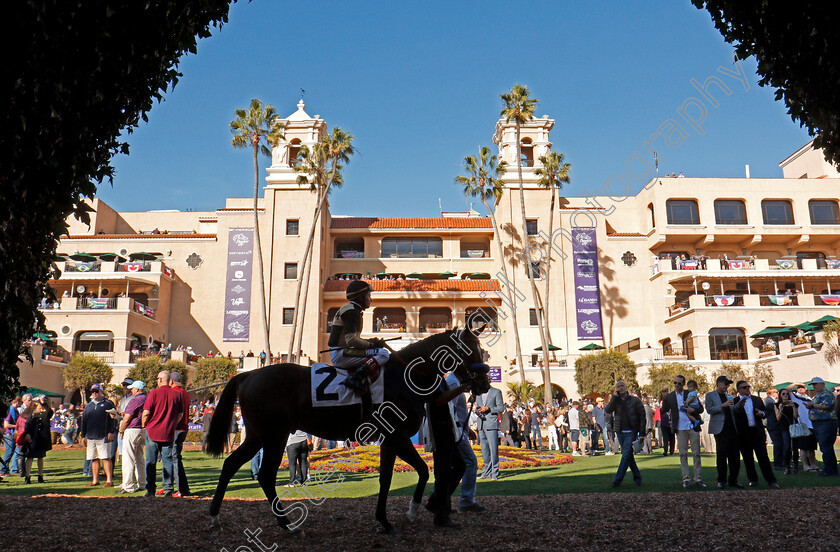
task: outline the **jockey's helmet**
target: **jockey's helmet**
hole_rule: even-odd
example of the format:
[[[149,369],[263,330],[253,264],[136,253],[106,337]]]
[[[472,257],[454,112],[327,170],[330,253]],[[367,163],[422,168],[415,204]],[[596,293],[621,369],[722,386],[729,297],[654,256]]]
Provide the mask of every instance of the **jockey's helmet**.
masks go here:
[[[360,280],[352,280],[346,289],[346,296],[348,300],[352,300],[361,297],[364,293],[369,292],[373,289],[371,287],[367,282]]]

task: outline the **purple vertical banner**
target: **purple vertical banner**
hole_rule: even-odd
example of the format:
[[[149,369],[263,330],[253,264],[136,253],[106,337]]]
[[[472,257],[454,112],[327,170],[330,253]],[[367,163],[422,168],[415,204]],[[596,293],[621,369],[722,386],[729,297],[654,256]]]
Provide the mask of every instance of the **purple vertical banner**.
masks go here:
[[[253,253],[254,231],[253,227],[229,228],[225,297],[223,341],[229,342],[249,342],[252,267]]]
[[[603,340],[598,270],[598,254],[596,234],[596,228],[572,228],[573,259],[575,294],[575,302],[578,340]]]

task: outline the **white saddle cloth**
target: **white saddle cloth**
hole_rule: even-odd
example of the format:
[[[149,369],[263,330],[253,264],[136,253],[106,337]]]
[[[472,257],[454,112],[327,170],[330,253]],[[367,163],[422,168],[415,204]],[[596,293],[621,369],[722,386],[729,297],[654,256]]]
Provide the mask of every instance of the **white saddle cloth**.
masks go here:
[[[311,397],[313,407],[322,407],[343,406],[357,404],[361,404],[361,397],[347,387],[341,384],[348,376],[347,370],[322,363],[314,363],[311,368]],[[373,404],[380,404],[384,402],[384,372],[371,386],[371,396]]]

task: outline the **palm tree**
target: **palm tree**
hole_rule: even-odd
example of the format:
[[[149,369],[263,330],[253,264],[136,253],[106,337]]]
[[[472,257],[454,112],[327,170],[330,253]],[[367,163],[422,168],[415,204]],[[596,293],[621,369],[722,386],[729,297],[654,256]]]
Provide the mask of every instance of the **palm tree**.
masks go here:
[[[526,269],[534,302],[542,348],[543,360],[543,382],[545,390],[545,404],[552,404],[552,389],[550,383],[550,370],[548,344],[546,333],[546,327],[534,277],[529,248],[523,184],[521,154],[521,125],[533,118],[534,111],[539,100],[530,97],[530,92],[526,86],[516,84],[508,93],[499,95],[505,106],[499,114],[508,122],[513,121],[515,125],[516,153],[516,160],[519,188],[521,219],[524,245],[525,259],[527,263]]]
[[[332,188],[339,187],[343,184],[341,170],[356,150],[352,145],[353,136],[337,127],[333,127],[332,133],[314,145],[311,150],[305,146],[300,149],[299,156],[300,162],[294,168],[298,175],[298,184],[309,184],[312,191],[317,194],[317,201],[309,236],[301,267],[303,272],[299,275],[289,349],[289,361],[293,362],[301,348],[312,261],[315,231],[319,223],[325,202]]]
[[[263,105],[261,101],[255,98],[251,100],[250,106],[246,109],[239,108],[235,110],[236,119],[228,124],[233,135],[232,142],[233,147],[239,149],[251,147],[253,151],[254,179],[254,201],[253,206],[255,245],[258,267],[260,298],[260,306],[264,338],[265,349],[270,358],[271,353],[266,305],[266,300],[263,263],[259,225],[258,207],[259,189],[259,171],[258,158],[259,154],[270,156],[272,152],[266,144],[273,147],[282,139],[284,126],[280,123],[275,110],[271,105]]]
[[[474,156],[468,156],[464,158],[464,166],[469,176],[459,176],[455,177],[455,183],[463,185],[465,194],[472,197],[478,197],[489,213],[494,229],[502,272],[506,282],[511,282],[507,274],[506,265],[503,252],[501,235],[495,215],[495,206],[504,188],[502,177],[506,171],[506,161],[497,162],[496,158],[488,147],[484,146],[480,150],[478,158]],[[513,305],[512,312],[512,321],[514,333],[516,357],[521,383],[525,384],[525,379],[515,306],[516,298],[515,293],[510,293],[510,300]]]
[[[564,154],[557,152],[551,152],[547,155],[539,158],[542,166],[536,169],[535,173],[540,177],[537,184],[550,189],[551,193],[548,239],[553,240],[553,222],[557,192],[565,184],[570,182],[569,172],[571,164],[564,162]],[[546,246],[547,255],[546,268],[545,299],[544,313],[546,321],[550,320],[549,312],[550,300],[551,266],[551,241]],[[547,326],[547,334],[549,342],[551,342],[550,326]]]

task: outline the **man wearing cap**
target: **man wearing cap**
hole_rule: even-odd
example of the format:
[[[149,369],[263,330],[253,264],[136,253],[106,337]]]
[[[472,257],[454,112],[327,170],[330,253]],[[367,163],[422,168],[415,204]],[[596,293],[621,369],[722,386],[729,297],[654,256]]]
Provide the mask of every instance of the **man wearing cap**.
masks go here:
[[[815,436],[823,456],[824,469],[819,474],[825,476],[838,476],[838,468],[834,446],[837,436],[837,421],[835,411],[835,399],[833,393],[826,389],[824,379],[815,376],[810,382],[817,394],[807,406],[809,410],[809,418],[812,422]]]
[[[173,450],[173,469],[178,491],[173,494],[174,497],[189,496],[190,494],[189,487],[183,464],[182,453],[183,445],[188,432],[188,416],[186,416],[178,422],[175,433],[175,438]],[[190,399],[189,394],[183,386],[182,375],[178,372],[172,372],[170,375],[170,386],[178,391],[183,395],[185,403],[189,409]]]
[[[706,394],[705,401],[706,409],[710,416],[708,431],[714,436],[716,448],[717,486],[723,490],[728,483],[730,487],[743,488],[738,479],[740,468],[740,452],[738,444],[738,436],[732,409],[734,398],[726,392],[733,382],[725,376],[719,376],[716,381],[716,389]]]
[[[116,408],[117,412],[114,416],[117,421],[117,424],[119,424],[123,416],[125,409],[132,397],[129,387],[134,381],[132,378],[126,377],[121,383],[123,390],[123,395]],[[122,457],[122,444],[123,438],[122,434],[118,434],[117,443],[118,456]]]
[[[143,455],[145,440],[145,431],[141,426],[141,416],[147,396],[145,390],[145,382],[137,380],[128,385],[129,394],[119,429],[123,444],[122,451],[122,483],[116,494],[131,493],[146,486],[146,476]]]
[[[81,430],[82,442],[86,449],[86,460],[91,461],[92,469],[92,482],[86,486],[99,486],[99,466],[101,461],[103,465],[106,477],[106,482],[103,487],[112,487],[113,467],[110,457],[110,444],[113,439],[116,428],[116,422],[107,411],[115,409],[115,405],[111,401],[104,398],[100,384],[94,384],[91,388],[91,400],[87,405],[84,411]]]
[[[741,380],[736,383],[738,394],[734,400],[733,414],[740,448],[750,487],[758,486],[758,476],[756,471],[754,458],[756,458],[764,478],[772,488],[779,488],[774,472],[767,453],[765,430],[762,421],[766,416],[763,401],[750,393],[751,387],[748,382]]]
[[[149,394],[144,404],[141,420],[141,424],[146,430],[146,497],[154,497],[156,489],[156,468],[158,455],[162,457],[163,469],[163,496],[173,496],[173,474],[172,453],[177,425],[184,418],[188,416],[188,404],[179,390],[170,387],[170,373],[162,370],[157,377],[158,387]]]

